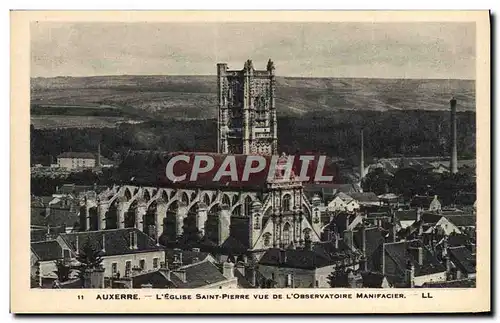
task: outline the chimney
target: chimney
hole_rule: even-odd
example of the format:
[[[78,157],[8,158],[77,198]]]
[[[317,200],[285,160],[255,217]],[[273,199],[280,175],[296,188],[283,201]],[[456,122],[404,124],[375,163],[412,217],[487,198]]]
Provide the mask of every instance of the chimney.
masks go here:
[[[174,271],[175,273],[181,281],[185,283],[187,282],[186,271],[182,269],[178,269]]]
[[[361,148],[360,165],[360,182],[364,177],[364,141],[363,130],[361,130]]]
[[[353,249],[353,232],[349,230],[345,230],[343,233],[343,239],[347,246],[351,249]]]
[[[104,253],[106,252],[105,247],[106,241],[106,237],[104,233],[103,232],[102,239],[102,252]]]
[[[77,233],[75,236],[75,252],[78,256],[79,252],[79,237]]]
[[[166,278],[166,279],[170,281],[171,279],[171,272],[167,265],[163,261],[160,266],[159,270]]]
[[[132,250],[137,249],[137,232],[133,231],[132,231],[130,232],[129,233],[129,248]]]
[[[406,270],[405,271],[405,277],[406,283],[409,288],[413,288],[414,286],[414,276],[415,272],[414,265],[410,262],[412,261],[408,261]]]
[[[101,154],[100,143],[98,143],[97,159],[96,160],[96,167],[100,167],[101,165]]]
[[[280,249],[279,252],[279,258],[280,264],[286,263],[287,259],[287,255],[286,250],[282,249]],[[306,250],[307,248],[307,243],[309,242],[306,242]]]
[[[235,269],[244,277],[246,277],[246,269],[244,264],[240,262],[235,265]]]
[[[234,278],[234,265],[233,263],[228,261],[223,263],[223,274],[226,279],[230,279]]]
[[[90,269],[86,269],[83,274],[83,280],[84,288],[100,289],[104,288],[104,268],[94,268]]]
[[[418,256],[418,262],[421,267],[423,264],[423,246],[422,248],[421,246],[417,248]]]
[[[457,159],[457,132],[456,109],[456,105],[457,101],[454,97],[450,100],[451,116],[451,131],[450,164],[450,171],[453,175],[454,174],[458,172]]]

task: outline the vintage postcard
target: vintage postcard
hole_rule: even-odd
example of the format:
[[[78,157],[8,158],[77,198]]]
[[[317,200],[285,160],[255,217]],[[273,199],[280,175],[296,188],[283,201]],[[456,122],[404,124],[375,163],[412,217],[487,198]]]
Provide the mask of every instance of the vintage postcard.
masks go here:
[[[488,11],[324,11],[240,12],[166,11],[12,11],[11,16],[12,101],[11,112],[11,312],[18,313],[428,313],[490,312],[490,27]]]

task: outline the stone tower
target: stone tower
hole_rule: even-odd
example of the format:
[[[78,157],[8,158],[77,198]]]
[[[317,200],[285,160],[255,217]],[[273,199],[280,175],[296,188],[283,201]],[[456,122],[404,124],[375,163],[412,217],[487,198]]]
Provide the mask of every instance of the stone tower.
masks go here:
[[[269,59],[266,70],[255,70],[251,60],[246,60],[243,70],[228,70],[227,64],[217,64],[218,110],[218,137],[217,148],[219,153],[229,154],[266,155],[277,155],[277,122],[275,100],[275,75],[273,62]]]

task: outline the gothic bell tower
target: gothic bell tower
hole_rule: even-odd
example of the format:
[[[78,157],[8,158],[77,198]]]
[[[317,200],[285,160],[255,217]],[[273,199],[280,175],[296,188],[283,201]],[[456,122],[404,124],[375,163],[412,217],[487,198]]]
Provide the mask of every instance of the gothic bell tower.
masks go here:
[[[251,60],[246,60],[243,70],[228,70],[227,64],[217,64],[218,112],[218,153],[231,154],[262,155],[277,155],[277,121],[275,101],[275,87],[276,83],[274,63],[269,59],[266,70],[255,70]]]

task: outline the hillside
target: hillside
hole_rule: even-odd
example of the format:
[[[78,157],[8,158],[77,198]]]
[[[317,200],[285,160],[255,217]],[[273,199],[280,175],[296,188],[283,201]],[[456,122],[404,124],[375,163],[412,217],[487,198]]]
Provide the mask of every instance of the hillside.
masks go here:
[[[97,77],[78,77],[32,78],[31,91],[31,100],[33,104],[81,105],[90,104],[118,106],[130,113],[130,109],[139,109],[142,115],[151,117],[201,119],[216,117],[216,76],[99,76]],[[458,111],[475,111],[475,82],[468,80],[426,80],[392,79],[299,78],[277,77],[277,104],[278,114],[282,116],[299,116],[312,112],[323,114],[343,110],[367,110],[376,111],[399,110],[443,110],[448,108],[448,101],[453,93],[458,100]]]

